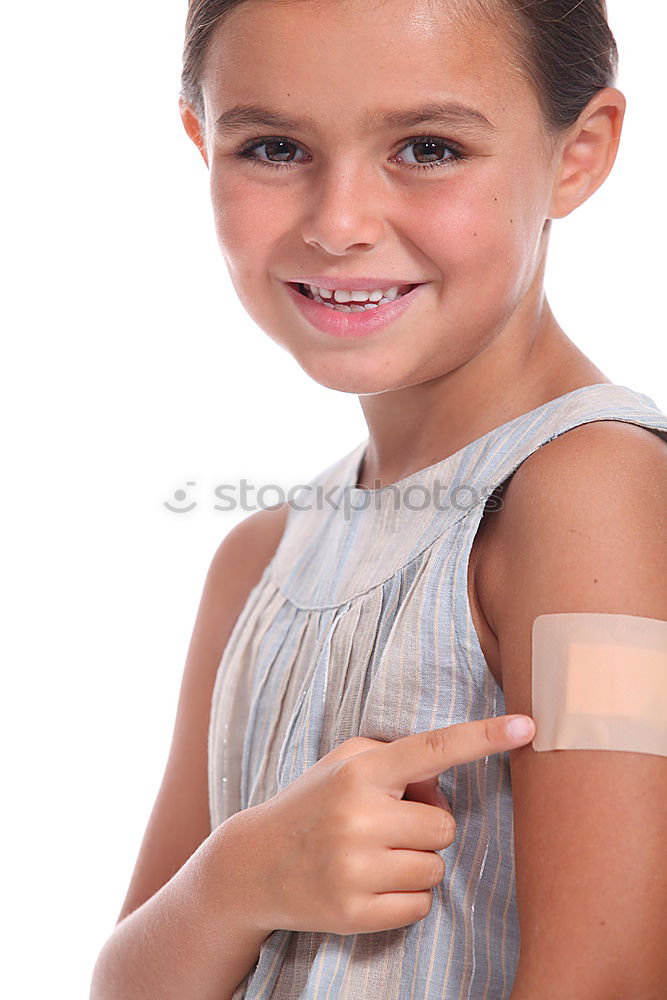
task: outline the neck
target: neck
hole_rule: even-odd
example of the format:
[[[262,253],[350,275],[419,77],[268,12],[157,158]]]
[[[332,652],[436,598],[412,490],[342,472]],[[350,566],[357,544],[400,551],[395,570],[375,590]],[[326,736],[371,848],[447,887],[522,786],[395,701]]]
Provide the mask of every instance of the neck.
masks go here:
[[[571,341],[557,323],[543,295],[538,309],[531,314],[526,304],[514,314],[510,323],[471,360],[446,374],[419,384],[359,398],[369,430],[369,441],[358,484],[362,488],[376,489],[402,479],[443,459],[502,424],[555,398],[586,385],[610,381]]]

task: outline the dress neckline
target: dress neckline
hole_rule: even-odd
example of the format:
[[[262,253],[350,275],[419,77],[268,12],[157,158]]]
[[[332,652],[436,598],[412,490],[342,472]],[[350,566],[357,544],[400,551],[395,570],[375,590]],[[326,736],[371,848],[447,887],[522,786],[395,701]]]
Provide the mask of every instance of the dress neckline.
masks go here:
[[[610,389],[634,392],[627,387],[607,382],[586,385],[549,400],[539,406],[524,412],[492,429],[436,462],[392,483],[376,489],[368,489],[358,486],[359,475],[368,448],[369,438],[364,439],[351,454],[351,469],[345,483],[346,488],[351,495],[378,495],[389,489],[401,488],[430,475],[459,459],[465,452],[515,423],[548,407],[584,392],[604,386]]]
[[[288,524],[271,564],[270,574],[283,595],[300,609],[334,608],[365,593],[413,563],[432,545],[444,553],[449,545],[470,544],[490,497],[534,451],[575,426],[596,421],[621,420],[656,430],[667,442],[667,417],[649,396],[611,382],[582,386],[503,423],[445,458],[396,482],[372,491],[354,486],[368,439],[304,484],[292,502]],[[442,538],[444,549],[436,547]]]

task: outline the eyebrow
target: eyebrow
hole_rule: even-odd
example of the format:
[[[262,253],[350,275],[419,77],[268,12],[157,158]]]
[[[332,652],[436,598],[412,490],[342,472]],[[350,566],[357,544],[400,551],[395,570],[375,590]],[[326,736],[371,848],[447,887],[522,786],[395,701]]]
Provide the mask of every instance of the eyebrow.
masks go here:
[[[436,123],[446,127],[468,128],[479,131],[497,131],[496,126],[479,110],[455,101],[445,103],[431,102],[414,109],[375,112],[365,111],[361,121],[362,132],[369,133],[380,128],[395,130],[412,128],[427,123]],[[236,105],[221,114],[215,121],[215,130],[220,133],[230,133],[248,126],[262,126],[283,131],[317,130],[317,124],[314,119],[307,117],[295,118],[255,105]]]

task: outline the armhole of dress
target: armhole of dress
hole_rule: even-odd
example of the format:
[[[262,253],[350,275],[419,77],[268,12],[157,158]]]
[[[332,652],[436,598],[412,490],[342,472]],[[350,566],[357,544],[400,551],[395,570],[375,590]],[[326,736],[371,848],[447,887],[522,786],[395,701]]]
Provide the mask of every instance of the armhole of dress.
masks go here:
[[[521,458],[514,467],[492,488],[487,484],[488,493],[485,502],[481,507],[481,512],[473,515],[477,520],[473,527],[469,526],[464,555],[464,565],[460,579],[465,581],[466,622],[475,653],[483,664],[492,684],[497,688],[496,696],[504,707],[504,693],[502,687],[491,670],[482,650],[480,640],[474,621],[468,588],[468,576],[473,547],[485,517],[489,516],[498,509],[497,504],[502,504],[502,494],[515,473],[528,458],[551,441],[587,423],[618,421],[634,424],[654,433],[667,445],[667,417],[663,427],[656,427],[643,422],[641,418],[621,418],[610,416],[582,422],[559,431]],[[475,678],[477,683],[481,683],[481,678]]]

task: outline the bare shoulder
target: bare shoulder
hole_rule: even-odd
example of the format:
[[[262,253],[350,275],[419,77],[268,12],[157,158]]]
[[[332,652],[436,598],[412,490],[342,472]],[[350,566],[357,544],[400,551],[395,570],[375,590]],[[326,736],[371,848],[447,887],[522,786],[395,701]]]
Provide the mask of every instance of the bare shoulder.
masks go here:
[[[234,603],[245,600],[275,552],[282,537],[289,511],[289,504],[286,502],[277,506],[260,510],[241,521],[223,538],[213,557],[209,571],[212,582],[223,589]]]
[[[502,515],[497,524],[510,522],[515,499],[525,495],[535,497],[548,485],[552,486],[544,500],[554,502],[564,487],[573,486],[578,482],[585,486],[592,483],[602,472],[606,486],[616,482],[620,486],[627,485],[631,478],[630,471],[639,471],[655,481],[661,476],[667,461],[667,442],[657,433],[646,427],[618,420],[602,420],[579,425],[559,435],[536,450],[523,462],[512,476],[503,491]]]
[[[610,481],[617,475],[619,485],[627,481],[629,469],[640,470],[651,478],[660,477],[667,461],[667,441],[650,428],[624,421],[607,419],[582,424],[564,432],[537,450],[524,461],[508,484],[516,492],[522,489],[539,488],[545,477],[553,480],[554,474],[567,484],[575,479],[586,482],[604,470],[606,480]]]
[[[603,420],[580,425],[558,436],[530,455],[513,474],[502,490],[499,507],[485,516],[476,565],[475,580],[480,609],[496,637],[501,605],[514,588],[511,583],[520,552],[532,559],[538,542],[536,532],[541,531],[543,544],[561,545],[564,535],[575,536],[583,531],[586,519],[591,516],[598,526],[616,534],[620,525],[638,525],[643,520],[648,533],[665,514],[664,494],[667,483],[667,441],[646,427],[617,420]],[[627,536],[631,545],[631,531]]]
[[[211,698],[219,664],[231,632],[250,594],[277,549],[284,531],[290,504],[260,510],[247,517],[228,532],[216,549],[207,572],[185,663],[171,745],[162,780],[143,839],[118,922],[151,897],[176,873],[211,832],[208,799],[208,730]]]

